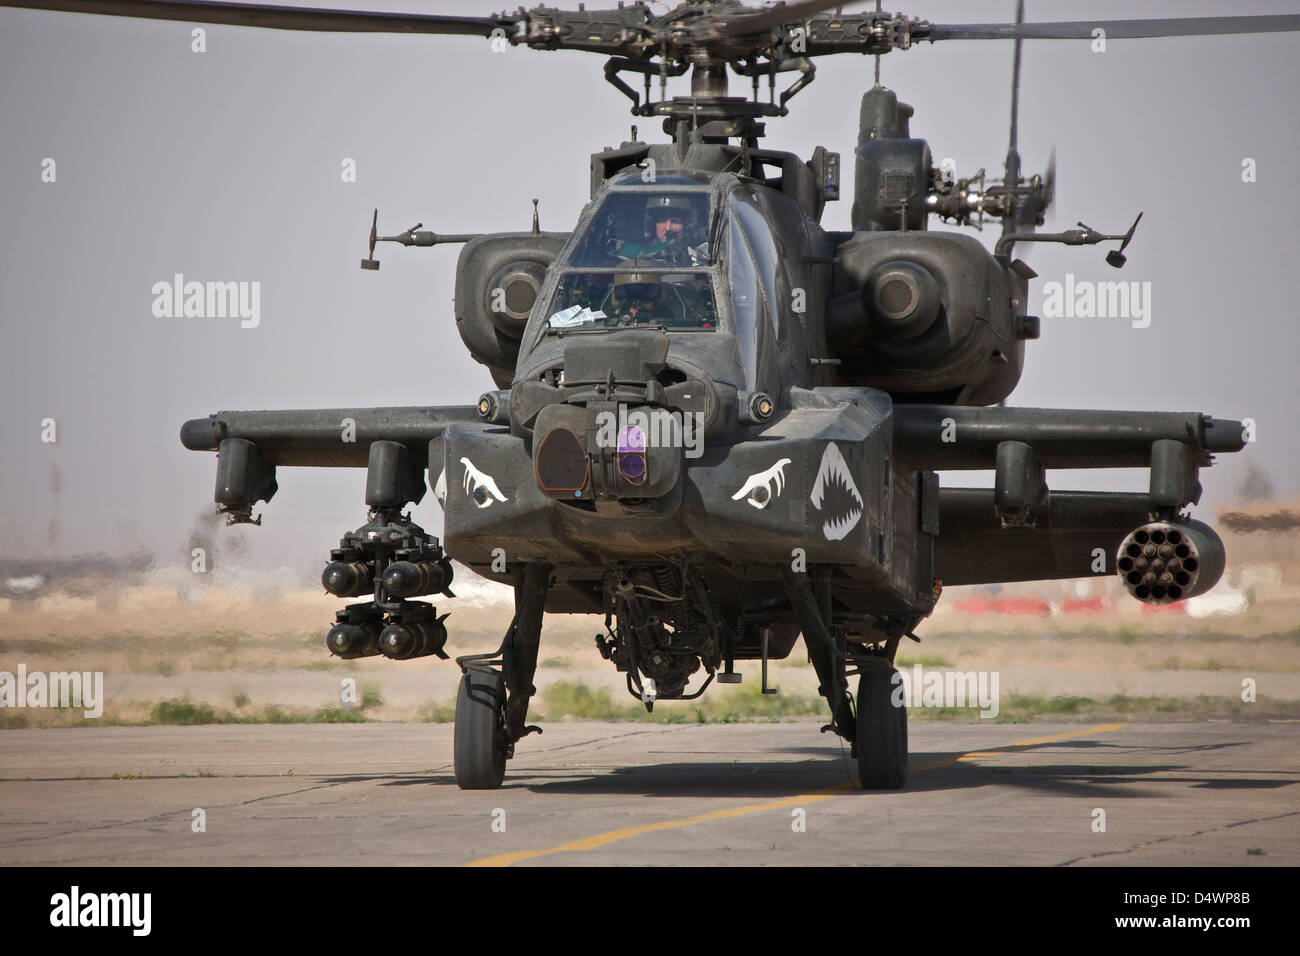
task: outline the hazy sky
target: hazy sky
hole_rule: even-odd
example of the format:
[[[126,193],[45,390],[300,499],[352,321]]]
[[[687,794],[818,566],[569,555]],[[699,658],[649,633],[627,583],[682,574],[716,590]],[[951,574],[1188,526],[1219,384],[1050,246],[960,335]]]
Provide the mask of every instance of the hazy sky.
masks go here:
[[[381,272],[360,271],[372,207],[390,235],[420,221],[440,233],[526,229],[536,196],[544,229],[569,229],[588,194],[588,154],[625,138],[631,121],[623,97],[603,82],[599,56],[514,49],[495,55],[481,38],[319,34],[209,26],[206,53],[194,54],[187,24],[0,9],[0,319],[4,372],[0,387],[0,556],[61,555],[147,546],[178,562],[196,517],[211,510],[215,457],[184,451],[176,435],[182,421],[222,409],[470,403],[492,383],[468,356],[455,330],[451,302],[457,248],[380,248]],[[1248,460],[1265,469],[1282,495],[1299,493],[1296,273],[1300,272],[1297,93],[1300,88],[1300,35],[1112,41],[1098,54],[1083,40],[1026,43],[1020,138],[1026,172],[1042,171],[1054,145],[1058,155],[1058,196],[1049,229],[1083,222],[1116,233],[1145,211],[1124,272],[1111,271],[1098,248],[1020,247],[1042,277],[1032,285],[1030,312],[1040,312],[1042,284],[1065,278],[1151,282],[1152,324],[1144,330],[1118,319],[1046,319],[1011,405],[1195,411],[1258,421],[1259,443],[1204,472],[1203,516],[1230,499]],[[911,129],[967,175],[981,166],[999,174],[1007,144],[1010,41],[929,44],[884,58],[882,80],[917,108]],[[314,575],[339,535],[364,521],[362,471],[283,469],[263,528],[234,529],[255,565],[288,565]],[[871,85],[871,57],[822,58],[815,83],[793,100],[791,117],[769,121],[767,145],[808,156],[818,143],[844,154],[847,198],[860,94]],[[261,324],[154,317],[151,287],[178,272],[190,279],[261,282]],[[1029,20],[1297,12],[1297,3],[1029,2]],[[929,2],[908,9],[935,22],[1010,21],[1014,2]],[[1053,488],[1145,489],[1146,471],[1049,474]],[[485,14],[502,2],[437,3],[312,0],[310,5]],[[437,534],[442,515],[430,493],[415,517]],[[850,200],[829,205],[823,225],[847,229]],[[41,443],[41,419],[58,421],[58,442]],[[343,159],[356,159],[357,183],[341,182]],[[1256,160],[1257,182],[1242,183],[1241,162]],[[41,182],[43,159],[56,160],[56,182]],[[638,119],[643,138],[660,139],[655,123]]]

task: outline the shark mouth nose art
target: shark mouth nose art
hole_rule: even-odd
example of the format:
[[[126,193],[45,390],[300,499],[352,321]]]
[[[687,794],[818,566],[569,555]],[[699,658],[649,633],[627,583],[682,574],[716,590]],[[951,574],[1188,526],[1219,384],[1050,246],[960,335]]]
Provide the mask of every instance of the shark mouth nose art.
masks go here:
[[[827,540],[835,541],[843,539],[854,529],[861,519],[863,511],[863,500],[850,472],[849,466],[836,444],[828,443],[823,454],[810,498],[813,507],[821,512],[823,520],[822,530]]]

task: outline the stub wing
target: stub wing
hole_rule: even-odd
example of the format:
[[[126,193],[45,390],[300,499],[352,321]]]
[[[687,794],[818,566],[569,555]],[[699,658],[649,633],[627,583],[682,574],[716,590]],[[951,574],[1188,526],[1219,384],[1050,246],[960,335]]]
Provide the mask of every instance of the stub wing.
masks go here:
[[[275,474],[277,466],[342,467],[371,468],[377,475],[396,467],[402,474],[385,476],[385,486],[418,503],[426,488],[422,473],[427,464],[428,444],[453,423],[477,420],[474,406],[348,408],[269,411],[222,411],[206,418],[187,421],[180,431],[181,443],[190,450],[216,452],[218,461],[215,501],[232,522],[250,521],[253,505],[270,500],[277,489]],[[372,468],[373,449],[383,449],[389,443],[402,448],[400,456],[389,455]],[[368,487],[367,498],[375,497]]]
[[[1217,581],[1224,563],[1223,545],[1211,528],[1188,517],[1185,510],[1200,499],[1199,468],[1211,465],[1215,454],[1240,451],[1246,444],[1249,429],[1241,422],[1188,413],[962,407],[919,405],[895,407],[895,452],[918,471],[993,470],[994,488],[944,488],[937,491],[938,529],[934,544],[934,573],[946,586],[1082,577],[1117,573],[1137,599],[1160,604],[1205,592]],[[1148,493],[1053,491],[1047,485],[1048,468],[1119,468],[1149,468]]]

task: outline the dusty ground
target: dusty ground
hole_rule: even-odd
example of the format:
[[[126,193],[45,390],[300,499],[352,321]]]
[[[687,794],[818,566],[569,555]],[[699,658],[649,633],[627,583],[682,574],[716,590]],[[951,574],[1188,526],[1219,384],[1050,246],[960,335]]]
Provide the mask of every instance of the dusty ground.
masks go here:
[[[460,674],[453,664],[429,658],[401,663],[375,658],[348,662],[332,658],[323,647],[323,636],[342,601],[306,587],[256,590],[220,580],[202,587],[179,571],[105,596],[54,594],[29,601],[0,601],[0,669],[103,671],[109,720],[145,721],[159,700],[186,698],[224,713],[250,716],[272,706],[303,714],[339,704],[343,679],[351,677],[370,695],[366,716],[386,721],[447,717]],[[963,603],[983,593],[975,589],[950,589],[934,616],[918,628],[924,642],[901,650],[904,666],[997,672],[1002,696],[1108,698],[1112,696],[1237,699],[1247,678],[1255,682],[1260,703],[1300,702],[1300,606],[1286,583],[1267,581],[1254,587],[1256,601],[1243,613],[1202,617],[1145,611],[1135,602],[1118,601],[1096,613],[1060,613],[1060,602],[1080,596],[1076,583],[1053,585],[1054,613],[1014,615],[963,612]],[[546,714],[548,688],[563,682],[607,694],[617,708],[629,703],[621,676],[597,654],[592,639],[602,623],[597,617],[548,616],[538,676],[538,713]],[[451,610],[449,650],[456,655],[494,648],[509,619],[508,590],[465,576],[456,581],[457,598],[439,605]],[[771,681],[791,704],[816,697],[816,677],[799,647],[789,660],[772,664]],[[707,693],[714,705],[733,700],[740,711],[756,693],[758,663],[740,663],[747,683],[739,687],[716,685]],[[79,714],[33,710],[21,715],[0,712],[6,727],[68,724]],[[690,706],[665,703],[660,708],[683,708],[683,719],[696,719]],[[1102,581],[1084,585],[1111,602]],[[1285,707],[1268,711],[1272,717],[1291,714]]]

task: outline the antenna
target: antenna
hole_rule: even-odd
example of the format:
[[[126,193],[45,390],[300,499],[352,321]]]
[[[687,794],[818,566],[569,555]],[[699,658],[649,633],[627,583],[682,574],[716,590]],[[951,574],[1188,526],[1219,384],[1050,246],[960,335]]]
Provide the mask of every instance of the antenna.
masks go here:
[[[374,216],[372,220],[372,226],[369,235],[369,250],[368,257],[361,262],[361,268],[368,270],[379,270],[380,264],[374,257],[374,252],[377,239],[377,207],[374,211]]]
[[[1127,261],[1124,251],[1132,240],[1134,234],[1138,224],[1144,214],[1140,211],[1133,224],[1123,238],[1119,249],[1109,252],[1106,257],[1106,262],[1114,268],[1122,268]]]
[[[478,234],[439,234],[422,229],[423,223],[417,223],[404,232],[394,236],[379,236],[377,232],[377,207],[372,218],[372,224],[369,234],[369,250],[367,259],[361,260],[361,269],[374,271],[380,269],[380,262],[374,258],[374,251],[377,242],[395,242],[405,246],[416,246],[425,247],[448,243],[464,243],[476,238]],[[537,232],[536,204],[538,200],[534,200],[534,232]]]

